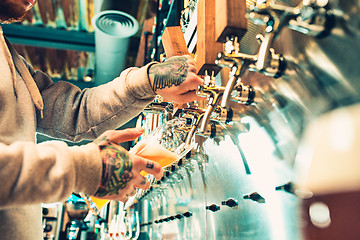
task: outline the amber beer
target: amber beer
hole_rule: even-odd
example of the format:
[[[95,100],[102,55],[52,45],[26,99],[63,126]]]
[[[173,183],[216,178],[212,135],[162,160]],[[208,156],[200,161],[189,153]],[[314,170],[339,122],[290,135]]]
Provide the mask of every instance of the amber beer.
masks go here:
[[[106,199],[102,199],[91,196],[90,197],[91,201],[95,204],[99,211],[100,210],[101,210],[103,206],[104,206],[111,200]]]
[[[144,158],[145,158],[149,159],[158,163],[163,167],[166,167],[172,164],[178,160],[179,160],[180,156],[177,154],[163,147],[155,140],[150,139],[147,141],[140,141],[134,148],[129,151]],[[143,176],[147,174],[145,171],[140,172]]]
[[[83,193],[80,193],[80,196],[84,199],[86,204],[91,212],[95,215],[99,215],[102,208],[103,207],[109,202],[111,201],[107,199],[102,199],[91,196],[88,196]]]

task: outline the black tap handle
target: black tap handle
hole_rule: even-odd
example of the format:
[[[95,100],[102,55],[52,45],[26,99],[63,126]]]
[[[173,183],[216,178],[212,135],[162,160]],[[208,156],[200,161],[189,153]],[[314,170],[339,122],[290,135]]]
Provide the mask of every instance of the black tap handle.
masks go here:
[[[238,201],[237,201],[232,198],[229,199],[225,201],[222,201],[221,204],[224,205],[228,206],[229,207],[233,208],[238,206]]]
[[[259,203],[265,203],[265,199],[258,193],[257,192],[253,192],[253,193],[246,195],[243,196],[244,199],[250,199]]]
[[[188,212],[190,211],[183,213],[183,217],[184,216],[188,218],[192,216],[192,212]]]
[[[278,186],[274,189],[277,191],[283,190],[283,191],[294,194],[295,192],[295,187],[293,183],[291,182],[289,182],[283,185]]]
[[[209,206],[206,206],[206,209],[212,211],[212,212],[216,212],[216,211],[220,210],[220,206],[216,205],[217,204],[213,204]]]

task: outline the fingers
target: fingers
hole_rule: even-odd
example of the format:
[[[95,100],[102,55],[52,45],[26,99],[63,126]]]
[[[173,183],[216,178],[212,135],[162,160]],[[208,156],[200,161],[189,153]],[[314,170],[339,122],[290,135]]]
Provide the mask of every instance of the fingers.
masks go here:
[[[191,90],[197,90],[198,86],[203,84],[204,82],[204,80],[200,77],[194,73],[192,72],[190,72],[187,77],[183,83],[179,85],[179,89],[180,87],[182,91],[182,93],[184,93]]]
[[[135,186],[133,186],[133,190],[129,193],[125,194],[125,196],[119,201],[123,201],[121,202],[126,203],[128,201],[129,197],[130,197],[134,196],[137,192],[137,190]]]
[[[138,182],[135,184],[134,185],[135,187],[145,190],[149,188],[150,187],[150,183],[147,179],[147,178],[141,175],[139,175],[139,178],[135,178],[134,181],[134,182]]]
[[[122,190],[119,194],[113,195],[109,195],[102,197],[98,197],[98,198],[111,200],[120,201],[124,202],[125,204],[128,200],[130,196],[131,197],[134,196],[137,192],[137,188],[133,185],[132,185]]]
[[[110,130],[106,131],[102,134],[96,139],[93,142],[99,145],[105,145],[109,143],[110,142],[114,143],[119,144],[123,142],[131,141],[135,139],[141,135],[144,131],[144,130],[145,129],[137,127],[139,128],[130,128],[122,130]]]
[[[144,131],[144,129],[142,128],[127,128],[129,129],[119,130],[115,130],[111,132],[113,133],[109,136],[109,140],[110,142],[119,143],[117,144],[124,142],[131,141],[135,139],[141,135]]]
[[[197,73],[198,69],[198,67],[195,61],[191,58],[188,62],[189,70],[191,72]]]
[[[163,175],[163,173],[161,165],[158,163],[142,157],[134,154],[129,153],[129,157],[132,159],[133,165],[133,169],[138,172],[144,171],[148,173],[153,175],[156,179],[160,179]]]
[[[134,185],[132,192],[131,192],[127,195],[130,196],[130,197],[135,195],[137,192],[137,190],[135,186]]]

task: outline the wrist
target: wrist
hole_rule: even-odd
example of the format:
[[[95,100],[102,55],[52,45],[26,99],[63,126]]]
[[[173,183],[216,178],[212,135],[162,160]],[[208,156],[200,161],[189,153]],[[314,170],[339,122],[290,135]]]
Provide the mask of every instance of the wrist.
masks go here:
[[[108,145],[100,146],[100,152],[102,160],[102,175],[100,184],[98,189],[95,194],[95,196],[104,197],[102,196],[117,194],[119,190],[124,189],[129,181],[132,179],[132,163],[130,159],[127,151],[119,145],[109,143]]]
[[[151,87],[155,94],[156,94],[156,91],[154,89],[154,79],[155,75],[151,70],[152,67],[155,67],[153,66],[159,64],[159,62],[153,62],[149,63],[149,64],[147,68],[147,74],[149,83]]]

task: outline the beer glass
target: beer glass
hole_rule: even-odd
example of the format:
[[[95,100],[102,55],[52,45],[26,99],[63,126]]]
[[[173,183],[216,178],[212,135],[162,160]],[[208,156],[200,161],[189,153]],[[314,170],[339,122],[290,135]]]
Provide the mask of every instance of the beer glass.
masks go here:
[[[171,165],[179,160],[187,154],[191,150],[192,146],[185,146],[185,142],[187,135],[189,126],[186,123],[186,119],[180,118],[175,118],[177,119],[170,120],[166,122],[157,128],[149,134],[145,135],[130,151],[130,152],[159,163],[163,168]],[[147,173],[143,171],[141,174],[146,175]]]

